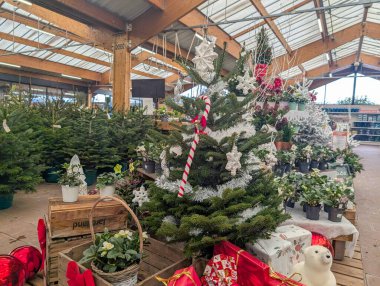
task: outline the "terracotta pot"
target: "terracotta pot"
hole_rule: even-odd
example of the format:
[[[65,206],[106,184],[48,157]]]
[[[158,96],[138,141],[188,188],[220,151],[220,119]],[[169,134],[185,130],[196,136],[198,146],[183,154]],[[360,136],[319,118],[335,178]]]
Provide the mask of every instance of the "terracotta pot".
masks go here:
[[[274,142],[275,145],[277,150],[290,150],[292,146],[293,145],[289,142],[278,141]]]

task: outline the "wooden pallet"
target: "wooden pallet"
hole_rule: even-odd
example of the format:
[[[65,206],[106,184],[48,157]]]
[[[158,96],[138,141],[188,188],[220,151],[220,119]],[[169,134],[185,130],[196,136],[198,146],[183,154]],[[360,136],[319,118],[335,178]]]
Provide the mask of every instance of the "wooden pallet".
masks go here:
[[[28,281],[25,285],[26,286],[45,286],[43,277],[41,273],[38,273],[34,278]]]
[[[337,281],[337,285],[342,286],[365,286],[364,278],[364,274],[362,262],[361,250],[359,244],[357,244],[353,258],[346,257],[342,260],[334,260],[332,267],[332,271],[333,271]]]

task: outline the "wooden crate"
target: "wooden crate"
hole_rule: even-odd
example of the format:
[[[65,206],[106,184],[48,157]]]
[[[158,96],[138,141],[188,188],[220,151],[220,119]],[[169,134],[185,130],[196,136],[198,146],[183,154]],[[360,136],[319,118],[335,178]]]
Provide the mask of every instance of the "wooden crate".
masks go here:
[[[140,266],[138,286],[160,286],[163,284],[157,281],[155,277],[158,276],[165,278],[172,276],[176,270],[186,267],[191,265],[191,261],[184,257],[182,250],[176,248],[159,241],[150,238],[150,244],[144,247],[144,255],[146,256]],[[62,251],[59,255],[58,263],[59,269],[58,275],[59,279],[59,286],[67,286],[66,271],[68,262],[73,260],[78,262],[83,257],[82,252],[92,244],[90,242]],[[96,286],[113,286],[111,284],[95,274],[93,274]],[[89,265],[82,265],[78,264],[82,273]]]
[[[343,216],[353,224],[355,225],[356,223],[356,208],[354,207],[353,209],[345,210],[343,215],[345,215]]]
[[[49,198],[48,221],[50,225],[49,230],[49,234],[52,239],[74,237],[90,234],[89,221],[89,214],[92,207],[95,202],[100,197],[95,195],[89,196],[79,196],[78,202],[70,203],[64,203],[61,198]],[[124,207],[118,202],[114,201],[104,201],[99,203],[94,212],[94,220],[95,232],[102,232],[106,227],[110,230],[117,230],[125,228],[128,215],[125,211]]]

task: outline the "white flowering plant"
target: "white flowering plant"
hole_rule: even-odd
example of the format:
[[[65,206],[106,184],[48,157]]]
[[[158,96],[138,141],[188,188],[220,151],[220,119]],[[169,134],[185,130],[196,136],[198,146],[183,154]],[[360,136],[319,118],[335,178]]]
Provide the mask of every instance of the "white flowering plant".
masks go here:
[[[81,264],[86,263],[93,262],[94,266],[103,272],[110,273],[121,271],[138,262],[142,259],[141,254],[139,251],[139,237],[138,233],[130,230],[121,230],[116,233],[111,233],[106,228],[103,233],[96,234],[95,243],[83,252],[83,257],[80,261]],[[143,235],[144,243],[147,243],[148,236],[144,231]]]

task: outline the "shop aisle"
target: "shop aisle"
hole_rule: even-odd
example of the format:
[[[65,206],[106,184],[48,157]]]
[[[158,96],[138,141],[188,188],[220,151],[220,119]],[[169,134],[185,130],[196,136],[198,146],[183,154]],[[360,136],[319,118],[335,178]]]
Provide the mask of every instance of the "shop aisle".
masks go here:
[[[354,150],[362,158],[362,162],[365,170],[355,178],[354,183],[357,207],[358,225],[360,236],[360,242],[362,253],[363,266],[367,282],[367,286],[380,286],[380,146],[361,145]]]

